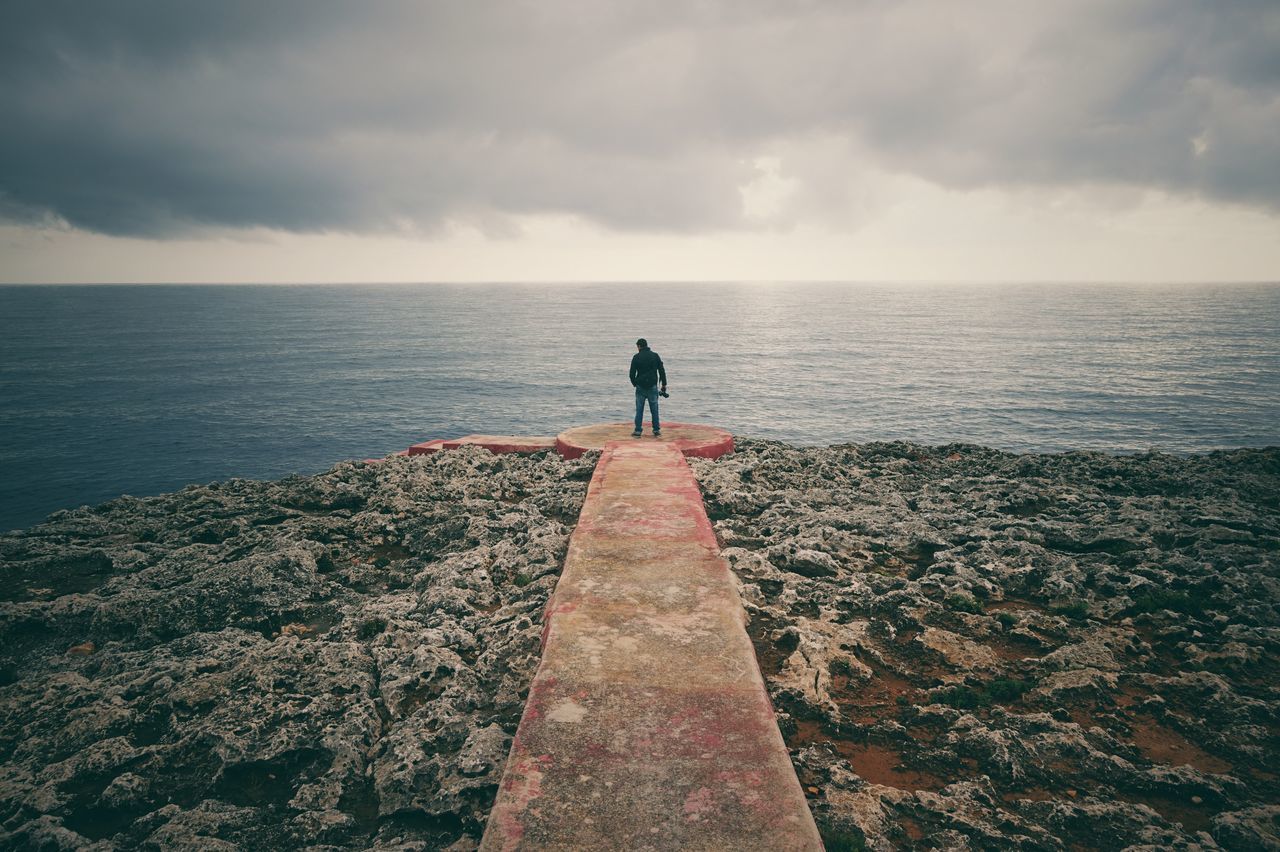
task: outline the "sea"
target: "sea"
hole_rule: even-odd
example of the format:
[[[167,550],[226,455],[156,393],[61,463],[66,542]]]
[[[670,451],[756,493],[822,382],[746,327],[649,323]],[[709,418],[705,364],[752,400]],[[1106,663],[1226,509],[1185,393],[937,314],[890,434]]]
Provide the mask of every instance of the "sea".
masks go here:
[[[635,405],[626,373],[637,337],[646,337],[666,363],[671,394],[660,410],[667,421],[714,424],[741,436],[776,439],[799,445],[901,440],[936,444],[967,442],[1008,450],[1200,453],[1222,448],[1280,444],[1280,285],[819,284],[773,283],[0,286],[0,530],[30,526],[59,509],[234,477],[262,479],[323,471],[340,460],[382,456],[422,440],[474,433],[548,435],[578,425],[631,419]]]

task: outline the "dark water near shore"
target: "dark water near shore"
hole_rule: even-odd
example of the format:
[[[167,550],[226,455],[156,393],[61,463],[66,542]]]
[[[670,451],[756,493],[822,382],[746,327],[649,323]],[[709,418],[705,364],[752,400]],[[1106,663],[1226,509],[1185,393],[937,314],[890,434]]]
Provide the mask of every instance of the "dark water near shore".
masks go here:
[[[553,434],[569,426],[629,418],[632,401],[626,370],[636,336],[647,336],[669,366],[672,395],[663,412],[668,420],[714,423],[740,434],[806,444],[899,439],[936,443],[967,441],[1013,450],[1199,451],[1280,443],[1280,286],[702,285],[486,285],[254,287],[0,287],[0,529],[29,525],[55,509],[234,476],[264,478],[325,469],[339,459],[381,455],[427,438],[471,433]]]

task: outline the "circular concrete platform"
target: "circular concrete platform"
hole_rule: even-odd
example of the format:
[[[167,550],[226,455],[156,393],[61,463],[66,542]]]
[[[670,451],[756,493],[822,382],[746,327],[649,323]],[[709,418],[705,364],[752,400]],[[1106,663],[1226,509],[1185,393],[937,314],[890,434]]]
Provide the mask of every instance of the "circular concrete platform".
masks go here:
[[[632,438],[632,423],[613,423],[576,427],[562,432],[556,439],[556,449],[566,459],[578,458],[587,451],[602,449],[606,443],[615,441],[658,442],[673,444],[680,449],[685,456],[716,458],[734,451],[733,436],[727,431],[704,425],[676,423],[664,423],[661,437],[655,438],[649,433],[647,425],[642,438]]]

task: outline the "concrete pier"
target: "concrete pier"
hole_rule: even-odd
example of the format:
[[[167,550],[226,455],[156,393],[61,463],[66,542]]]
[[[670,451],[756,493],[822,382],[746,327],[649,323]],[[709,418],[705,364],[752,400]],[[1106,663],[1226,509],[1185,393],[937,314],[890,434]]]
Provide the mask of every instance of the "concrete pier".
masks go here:
[[[601,449],[609,442],[631,438],[631,423],[610,423],[571,428],[554,437],[474,434],[454,439],[431,439],[417,443],[393,455],[426,455],[467,446],[479,446],[496,454],[513,453],[529,454],[554,449],[566,459],[577,459],[588,451]],[[668,423],[659,437],[647,433],[642,440],[667,444],[677,447],[686,456],[715,458],[733,451],[733,438],[729,432],[704,425],[677,423]],[[363,461],[374,463],[384,460],[371,458]]]
[[[693,475],[676,443],[629,439],[606,444],[569,547],[565,568],[547,612],[543,652],[482,844],[482,850],[549,849],[819,850],[823,847],[781,738],[744,624],[745,616],[726,563],[721,557]]]
[[[575,427],[559,434],[555,440],[556,448],[565,459],[576,459],[589,450],[598,450],[615,441],[632,441],[659,442],[675,446],[687,457],[716,458],[733,451],[733,435],[725,430],[699,424],[663,423],[662,436],[654,437],[651,433],[649,424],[645,423],[645,434],[639,439],[632,438],[633,423],[625,422]]]

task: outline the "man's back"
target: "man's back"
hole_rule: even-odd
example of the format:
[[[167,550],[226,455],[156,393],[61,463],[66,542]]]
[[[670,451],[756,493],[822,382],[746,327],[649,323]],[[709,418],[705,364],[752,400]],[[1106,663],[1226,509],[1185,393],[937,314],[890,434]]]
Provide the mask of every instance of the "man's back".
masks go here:
[[[633,356],[630,369],[630,379],[632,384],[637,387],[645,388],[657,385],[660,377],[665,385],[666,380],[664,366],[658,354],[650,349],[646,348],[639,351]]]

